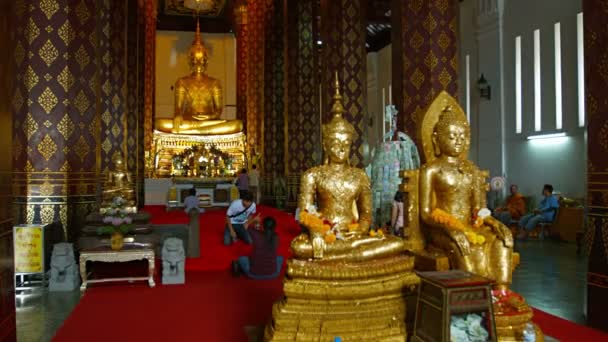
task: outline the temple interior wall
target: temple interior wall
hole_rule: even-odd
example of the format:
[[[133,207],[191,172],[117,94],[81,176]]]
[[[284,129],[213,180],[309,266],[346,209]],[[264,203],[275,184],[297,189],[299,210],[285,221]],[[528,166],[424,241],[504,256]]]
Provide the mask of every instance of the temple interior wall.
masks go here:
[[[158,30],[156,38],[156,68],[155,113],[158,118],[173,116],[174,106],[174,96],[173,87],[177,79],[190,73],[188,62],[188,51],[192,43],[194,32],[172,31],[166,31]],[[233,34],[215,34],[202,32],[202,38],[209,52],[208,69],[208,75],[219,80],[224,92],[224,111],[221,119],[236,119],[236,40]]]
[[[502,175],[507,178],[507,182],[518,184],[522,193],[540,198],[540,191],[544,183],[551,183],[556,190],[567,196],[581,198],[585,196],[586,183],[583,176],[586,171],[586,139],[585,128],[578,127],[578,98],[576,16],[582,10],[580,1],[563,1],[558,7],[550,0],[527,1],[523,0],[497,1],[461,1],[460,15],[459,100],[466,112],[468,96],[472,140],[470,158],[485,169],[490,169],[491,177]],[[368,93],[368,97],[376,96],[374,110],[381,113],[382,95],[381,89],[390,83],[391,55],[381,53],[390,49],[390,45],[377,53],[372,53],[376,69],[368,68],[368,72],[376,72],[367,79],[376,78],[378,92]],[[556,106],[554,28],[556,22],[561,22],[562,104],[563,129],[556,129]],[[522,92],[522,133],[515,133],[515,36],[521,36]],[[541,130],[535,133],[534,127],[535,103],[534,80],[534,46],[533,31],[540,28]],[[557,132],[566,132],[567,138],[557,141],[533,142],[526,139],[528,135]],[[480,99],[477,82],[482,72],[491,87],[491,100]],[[465,58],[469,55],[469,87],[467,92],[466,79],[467,71]],[[486,7],[483,14],[479,9],[482,2]],[[373,116],[381,121],[381,114]]]

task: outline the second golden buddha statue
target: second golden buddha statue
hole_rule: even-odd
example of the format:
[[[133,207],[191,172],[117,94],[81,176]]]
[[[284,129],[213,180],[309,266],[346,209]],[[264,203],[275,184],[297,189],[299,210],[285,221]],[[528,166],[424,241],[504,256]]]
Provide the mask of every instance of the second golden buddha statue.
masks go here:
[[[155,120],[155,129],[167,133],[197,135],[219,135],[242,132],[243,128],[242,120],[219,120],[223,110],[222,88],[218,80],[208,76],[206,72],[208,61],[207,49],[201,39],[200,28],[197,20],[196,34],[188,55],[191,74],[178,79],[175,84],[174,119],[160,118]]]

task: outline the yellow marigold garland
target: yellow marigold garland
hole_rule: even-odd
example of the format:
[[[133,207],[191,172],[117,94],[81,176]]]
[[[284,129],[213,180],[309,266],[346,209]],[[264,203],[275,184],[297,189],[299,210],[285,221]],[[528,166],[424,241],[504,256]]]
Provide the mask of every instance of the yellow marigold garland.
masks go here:
[[[485,243],[485,237],[482,235],[477,233],[471,229],[466,227],[462,222],[453,216],[441,209],[437,208],[432,211],[431,216],[432,220],[437,223],[442,224],[452,229],[458,230],[464,232],[465,236],[466,236],[470,243],[477,244],[481,244]],[[474,223],[474,227],[477,228],[481,227],[483,224],[483,219],[478,217]]]

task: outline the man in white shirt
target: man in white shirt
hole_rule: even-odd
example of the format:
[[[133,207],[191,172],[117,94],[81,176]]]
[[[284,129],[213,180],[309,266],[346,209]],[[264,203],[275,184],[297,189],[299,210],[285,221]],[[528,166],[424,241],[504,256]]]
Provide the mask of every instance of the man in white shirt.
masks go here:
[[[246,244],[251,244],[252,240],[246,228],[253,222],[259,222],[259,216],[253,216],[256,212],[256,205],[253,200],[253,196],[249,191],[242,194],[241,198],[234,201],[230,204],[226,214],[226,226],[224,234],[224,245],[230,245],[235,242],[237,238],[243,240]]]
[[[259,199],[259,193],[258,195],[259,187],[259,172],[256,165],[252,165],[252,169],[249,173],[249,188],[253,196],[254,202],[258,203]]]

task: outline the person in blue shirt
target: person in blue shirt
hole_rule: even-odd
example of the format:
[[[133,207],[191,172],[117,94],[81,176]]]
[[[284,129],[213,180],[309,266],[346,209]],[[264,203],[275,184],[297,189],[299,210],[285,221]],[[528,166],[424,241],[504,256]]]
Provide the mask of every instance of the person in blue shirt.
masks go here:
[[[553,222],[559,205],[558,199],[553,194],[553,187],[549,184],[545,184],[543,188],[543,198],[540,202],[538,207],[533,213],[525,215],[520,219],[519,226],[521,231],[517,238],[520,239],[525,239],[529,231],[533,230],[540,222]]]

